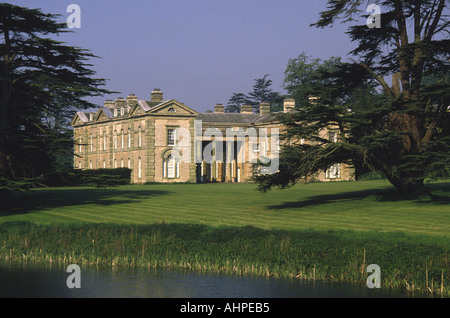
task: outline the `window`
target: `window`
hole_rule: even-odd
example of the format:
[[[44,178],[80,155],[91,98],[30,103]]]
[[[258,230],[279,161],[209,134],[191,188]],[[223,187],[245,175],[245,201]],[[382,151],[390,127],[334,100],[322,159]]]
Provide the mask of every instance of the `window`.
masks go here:
[[[124,109],[125,108],[121,107],[121,114],[123,117],[124,113]]]
[[[124,168],[124,161],[122,157],[121,162],[121,168]]]
[[[131,168],[131,162],[130,158],[128,158],[127,165],[130,170]]]
[[[329,132],[329,141],[335,143],[338,141],[337,134],[338,133],[334,131],[330,131],[332,132]]]
[[[132,148],[131,147],[131,131],[129,127],[128,132],[128,149]]]
[[[142,176],[142,171],[141,158],[138,158],[138,178],[140,179]]]
[[[117,168],[117,161],[118,160],[114,159],[114,168]]]
[[[117,149],[117,132],[115,129],[113,138],[114,140],[114,149]]]
[[[106,162],[107,161],[103,160],[103,167],[105,170],[106,166]]]
[[[121,149],[124,149],[124,131],[122,128],[121,133]]]
[[[179,178],[179,161],[174,158],[174,156],[170,155],[163,161],[163,178],[167,178],[171,179],[175,178]]]
[[[83,162],[79,161],[79,169],[82,169],[82,163]]]
[[[260,144],[257,143],[253,143],[252,146],[252,150],[255,154],[256,153],[260,152]]]
[[[176,112],[176,109],[175,108],[171,108],[167,111],[170,112]]]
[[[336,179],[340,178],[340,165],[338,164],[334,164],[328,168],[326,172],[326,178],[331,179]]]
[[[141,147],[142,145],[142,136],[141,127],[139,127],[138,130],[138,147]]]
[[[81,154],[82,150],[82,138],[80,135],[79,142],[79,151]]]
[[[176,129],[172,128],[169,128],[167,131],[167,145],[170,146],[175,146],[176,138]]]
[[[90,152],[93,152],[93,137],[91,132],[90,137]]]
[[[89,169],[93,170],[91,169],[93,169],[92,162],[91,160],[89,163]]]
[[[103,134],[103,150],[106,150],[107,141],[106,136],[106,131],[104,131]]]

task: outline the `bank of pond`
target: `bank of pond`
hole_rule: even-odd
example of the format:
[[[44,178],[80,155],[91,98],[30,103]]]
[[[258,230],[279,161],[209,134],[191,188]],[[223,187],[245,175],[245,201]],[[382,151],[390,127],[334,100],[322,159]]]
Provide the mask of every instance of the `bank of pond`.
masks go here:
[[[254,277],[318,283],[348,283],[359,288],[376,290],[376,282],[384,290],[393,290],[416,294],[449,297],[448,283],[449,279],[448,242],[447,238],[415,236],[399,233],[301,230],[295,231],[261,229],[253,227],[215,227],[198,224],[171,224],[131,225],[95,224],[73,225],[40,225],[26,222],[0,223],[0,258],[3,262],[60,266],[76,264],[82,268],[120,269],[127,268],[142,270],[180,270],[198,273],[218,274],[233,277]]]

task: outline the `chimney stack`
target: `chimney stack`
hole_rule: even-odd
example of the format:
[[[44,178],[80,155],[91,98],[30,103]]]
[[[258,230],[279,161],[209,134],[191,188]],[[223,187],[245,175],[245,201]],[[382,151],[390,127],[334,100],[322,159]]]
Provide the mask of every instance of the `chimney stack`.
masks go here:
[[[104,103],[104,107],[108,108],[109,109],[113,109],[115,105],[114,101],[112,100],[106,100]]]
[[[124,97],[118,97],[120,98],[116,99],[115,103],[115,107],[119,108],[121,107],[125,107],[126,105],[126,99],[122,98]]]
[[[295,99],[290,98],[286,98],[284,101],[284,112],[288,112],[294,110],[295,108]]]
[[[138,99],[136,95],[134,94],[129,94],[127,97],[127,105],[133,105],[138,102]]]
[[[225,109],[223,105],[219,103],[217,104],[216,104],[214,108],[216,114],[217,113],[224,113],[225,111]]]
[[[162,102],[163,100],[163,94],[160,90],[159,88],[155,88],[151,93],[151,102]]]
[[[253,107],[250,105],[241,105],[240,112],[242,114],[252,114],[253,112]]]
[[[269,103],[261,103],[260,106],[260,115],[266,115],[271,113],[271,108]]]

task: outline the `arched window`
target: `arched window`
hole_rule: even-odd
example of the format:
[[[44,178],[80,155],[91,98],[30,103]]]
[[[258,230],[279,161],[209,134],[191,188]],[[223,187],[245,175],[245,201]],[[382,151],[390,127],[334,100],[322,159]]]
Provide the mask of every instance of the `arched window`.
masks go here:
[[[173,179],[175,178],[179,178],[179,161],[175,159],[174,155],[169,155],[168,157],[163,160],[163,178]]]

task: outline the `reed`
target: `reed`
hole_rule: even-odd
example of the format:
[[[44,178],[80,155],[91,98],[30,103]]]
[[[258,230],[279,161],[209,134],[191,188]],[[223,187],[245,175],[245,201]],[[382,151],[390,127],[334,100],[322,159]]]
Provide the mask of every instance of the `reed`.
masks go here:
[[[212,226],[188,224],[114,225],[110,224],[60,225],[39,225],[21,222],[0,224],[0,258],[13,261],[55,264],[80,264],[84,266],[135,267],[154,269],[172,268],[223,273],[234,275],[251,275],[297,279],[342,281],[365,284],[368,276],[366,272],[367,264],[378,264],[382,271],[382,288],[404,289],[412,292],[424,292],[440,294],[447,298],[450,294],[448,287],[449,274],[447,257],[448,247],[440,245],[426,244],[414,237],[379,232],[359,234],[346,231],[282,230],[266,230],[249,226],[239,227]]]

